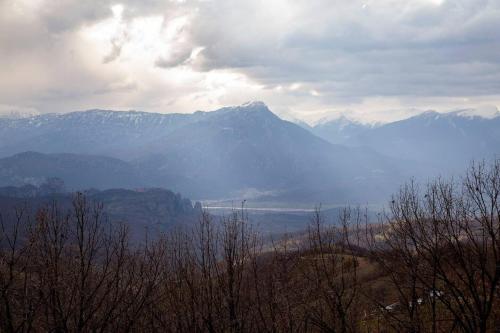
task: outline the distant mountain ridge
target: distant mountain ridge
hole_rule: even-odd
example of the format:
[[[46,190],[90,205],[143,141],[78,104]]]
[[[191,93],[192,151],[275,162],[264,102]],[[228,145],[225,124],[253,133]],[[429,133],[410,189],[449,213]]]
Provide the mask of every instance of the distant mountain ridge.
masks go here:
[[[479,115],[472,110],[465,109],[446,113],[440,113],[433,111],[428,111],[409,118],[377,126],[361,125],[355,122],[340,123],[335,121],[319,125],[311,129],[313,133],[333,143],[337,143],[353,147],[367,147],[387,156],[400,158],[418,163],[420,174],[438,173],[446,175],[452,172],[461,172],[471,160],[490,159],[500,155],[500,112],[492,113],[486,116]]]
[[[24,151],[35,151],[45,153],[55,153],[68,152],[84,154],[103,155],[124,157],[140,147],[136,147],[146,141],[150,141],[196,118],[196,115],[173,114],[162,114],[131,111],[90,110],[61,114],[46,114],[27,118],[13,119],[0,119],[0,156],[7,156]],[[130,147],[124,151],[125,146]]]
[[[120,170],[105,181],[128,175],[124,181],[129,188],[137,183],[169,188],[195,198],[241,197],[245,193],[259,193],[284,200],[302,200],[306,198],[314,202],[329,200],[339,201],[374,198],[394,188],[395,180],[402,178],[397,162],[382,156],[366,148],[351,148],[331,144],[297,125],[279,118],[262,102],[252,102],[240,106],[223,108],[212,112],[196,112],[192,114],[161,114],[141,112],[120,112],[93,110],[59,115],[43,115],[26,119],[0,120],[0,157],[27,151],[35,151],[47,154],[71,153],[77,155],[99,155],[114,159],[104,162]],[[57,156],[50,157],[57,160]]]
[[[172,113],[166,114],[153,113],[138,111],[123,111],[101,110],[97,109],[59,114],[45,114],[22,118],[0,118],[0,158],[27,151],[33,151],[45,153],[70,153],[112,156],[124,159],[132,159],[137,150],[141,151],[144,146],[159,139],[163,138],[178,129],[189,124],[226,116],[235,112],[248,113],[264,112],[277,118],[262,102],[253,102],[234,107],[227,107],[214,111],[207,112],[199,111],[189,114]]]
[[[375,125],[369,124],[365,124],[355,120],[350,119],[345,116],[342,116],[335,119],[330,120],[326,121],[322,121],[311,127],[310,130],[316,135],[332,143],[337,144],[348,144],[350,140],[354,138],[358,135],[376,126]]]

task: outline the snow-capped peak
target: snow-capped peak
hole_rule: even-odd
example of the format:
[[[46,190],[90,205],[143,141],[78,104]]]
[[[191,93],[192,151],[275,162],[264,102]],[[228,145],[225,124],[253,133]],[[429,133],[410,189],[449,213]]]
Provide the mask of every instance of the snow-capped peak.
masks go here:
[[[240,106],[243,107],[260,108],[267,108],[267,106],[264,102],[260,101],[249,101],[244,103]]]
[[[340,114],[337,114],[329,115],[320,119],[314,123],[314,126],[318,126],[323,125],[329,123],[335,123],[342,127],[354,124],[357,125],[368,125],[350,116],[343,113]]]

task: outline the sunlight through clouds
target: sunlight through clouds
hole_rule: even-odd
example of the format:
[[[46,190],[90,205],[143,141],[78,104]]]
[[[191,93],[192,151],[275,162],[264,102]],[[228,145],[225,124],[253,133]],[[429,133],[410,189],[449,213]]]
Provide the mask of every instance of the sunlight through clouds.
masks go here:
[[[223,107],[222,101],[232,101],[231,95],[236,95],[243,91],[249,98],[254,94],[258,95],[263,86],[251,81],[246,75],[230,70],[220,70],[200,71],[190,65],[195,65],[204,50],[203,46],[192,45],[187,31],[190,20],[189,15],[170,17],[168,21],[160,15],[133,18],[127,21],[123,20],[124,5],[115,5],[111,7],[113,15],[107,19],[90,26],[83,27],[81,31],[83,38],[95,48],[100,51],[105,67],[110,67],[122,72],[128,72],[129,81],[135,82],[136,89],[146,94],[162,88],[171,93],[176,91],[183,92],[174,98],[170,96],[158,99],[148,107],[154,109],[175,108],[175,112],[192,112],[193,103],[203,108]],[[134,99],[128,96],[129,102]],[[137,92],[131,92],[131,96]]]
[[[281,115],[292,115],[304,118],[334,110],[349,110],[370,119],[386,118],[381,101],[390,101],[386,108],[408,109],[429,107],[439,109],[474,107],[485,104],[499,105],[500,77],[500,35],[500,3],[492,0],[464,0],[459,2],[442,0],[359,0],[348,2],[339,0],[226,2],[222,1],[146,1],[124,0],[120,2],[100,1],[22,1],[4,0],[0,5],[0,49],[3,54],[0,70],[5,74],[0,80],[0,104],[43,112],[64,112],[93,107],[135,109],[158,112],[191,112],[198,109],[210,109],[228,104],[240,104],[248,100],[263,100]]]

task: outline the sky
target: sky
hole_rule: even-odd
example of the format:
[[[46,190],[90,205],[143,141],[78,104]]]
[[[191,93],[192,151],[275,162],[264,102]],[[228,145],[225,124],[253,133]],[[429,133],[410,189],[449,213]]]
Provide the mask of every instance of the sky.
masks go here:
[[[31,114],[94,109],[137,110],[166,113],[216,109],[223,106],[238,105],[250,100],[263,100],[273,111],[284,118],[311,121],[341,114],[368,121],[387,121],[400,119],[428,109],[440,111],[465,108],[493,110],[500,106],[500,0],[286,0],[220,1],[216,0],[182,1],[130,0],[117,1],[99,0],[0,0],[0,114]]]

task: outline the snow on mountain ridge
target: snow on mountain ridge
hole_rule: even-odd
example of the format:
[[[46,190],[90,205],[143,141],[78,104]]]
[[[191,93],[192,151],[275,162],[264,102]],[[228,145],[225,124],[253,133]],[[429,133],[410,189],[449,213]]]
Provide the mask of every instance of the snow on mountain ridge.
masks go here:
[[[495,107],[482,107],[484,108],[470,109],[465,109],[448,112],[447,114],[451,115],[462,116],[460,117],[472,118],[476,117],[488,119],[493,119],[500,116],[500,111]]]

